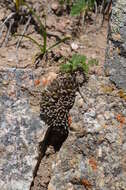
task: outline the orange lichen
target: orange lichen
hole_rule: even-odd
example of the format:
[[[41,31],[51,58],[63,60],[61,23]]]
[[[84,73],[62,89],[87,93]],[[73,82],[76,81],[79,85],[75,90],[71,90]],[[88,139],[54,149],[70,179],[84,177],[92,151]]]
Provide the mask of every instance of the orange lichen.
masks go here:
[[[92,168],[94,171],[97,170],[97,162],[94,157],[92,157],[89,159],[89,163]]]
[[[36,86],[40,84],[40,80],[38,79],[34,81],[34,85]]]
[[[112,93],[114,91],[114,87],[111,85],[112,86],[108,85],[109,86],[105,85],[100,86],[102,87],[102,91],[106,94],[107,93]]]
[[[117,121],[121,123],[122,124],[126,123],[125,122],[125,118],[120,114],[119,113],[116,117]]]
[[[51,82],[55,79],[56,79],[57,74],[53,72],[50,72],[45,75],[44,76],[42,79],[42,85],[45,87],[51,84]]]
[[[81,184],[85,186],[85,188],[91,188],[92,187],[91,183],[86,179],[84,177],[81,181]]]
[[[42,80],[42,84],[44,87],[48,85],[49,81],[47,79],[43,78]]]
[[[72,122],[72,118],[69,114],[68,121],[68,122],[70,126]]]
[[[120,144],[122,144],[123,138],[123,132],[122,128],[125,122],[125,117],[124,117],[120,114],[119,113],[116,117],[116,118],[119,123],[118,128],[120,129],[119,132],[120,139],[119,140]]]
[[[120,98],[123,98],[126,102],[126,92],[125,91],[121,89],[122,90],[119,90],[118,94]]]

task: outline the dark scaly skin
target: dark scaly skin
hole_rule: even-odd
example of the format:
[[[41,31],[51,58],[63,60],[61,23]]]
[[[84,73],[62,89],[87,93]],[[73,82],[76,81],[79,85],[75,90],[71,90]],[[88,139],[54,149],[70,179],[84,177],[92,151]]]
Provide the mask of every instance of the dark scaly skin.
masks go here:
[[[79,85],[76,80],[76,74],[75,72],[73,73],[60,73],[57,77],[57,78],[53,80],[51,84],[43,91],[41,95],[40,108],[40,116],[41,118],[49,127],[45,136],[44,142],[45,146],[52,145],[53,145],[55,150],[59,150],[59,149],[68,136],[68,131],[69,125],[68,120],[69,112],[73,105],[75,100],[76,94],[79,88]],[[84,82],[87,80],[83,72]],[[80,73],[81,74],[82,70]]]
[[[40,104],[40,115],[41,119],[45,121],[49,126],[53,121],[55,126],[55,122],[59,121],[61,122],[63,118],[68,116],[69,111],[72,107],[74,103],[75,99],[75,94],[77,90],[77,86],[75,84],[74,78],[70,75],[67,76],[67,73],[66,75],[62,74],[60,74],[48,87],[43,93],[42,91],[42,96]]]

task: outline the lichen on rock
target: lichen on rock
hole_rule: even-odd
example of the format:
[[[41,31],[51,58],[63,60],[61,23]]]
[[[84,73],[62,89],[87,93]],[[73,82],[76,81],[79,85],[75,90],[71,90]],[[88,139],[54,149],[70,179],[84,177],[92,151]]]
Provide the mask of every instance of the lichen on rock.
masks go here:
[[[38,143],[42,140],[44,133],[46,129],[46,125],[39,118],[38,114],[32,111],[30,107],[29,101],[29,97],[28,93],[22,90],[22,86],[28,87],[32,89],[34,88],[34,76],[31,70],[25,71],[18,69],[2,69],[1,67],[0,72],[1,79],[0,82],[0,189],[7,190],[29,190],[33,179],[33,174],[37,163],[38,153]]]
[[[124,0],[117,0],[113,2],[112,10],[112,14],[109,22],[108,41],[108,47],[106,53],[106,57],[105,68],[106,74],[110,76],[110,80],[114,82],[117,86],[117,87],[122,88],[126,90],[126,25],[125,21],[126,15],[126,1]]]

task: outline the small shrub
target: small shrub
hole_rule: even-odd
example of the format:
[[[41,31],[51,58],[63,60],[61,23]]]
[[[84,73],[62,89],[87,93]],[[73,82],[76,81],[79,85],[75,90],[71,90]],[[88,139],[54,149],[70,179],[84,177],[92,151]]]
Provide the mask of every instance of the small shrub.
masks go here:
[[[75,71],[78,67],[81,67],[85,73],[86,74],[88,74],[89,70],[90,65],[91,66],[98,65],[98,60],[96,59],[90,59],[88,60],[86,56],[77,54],[74,54],[70,60],[69,60],[64,64],[62,64],[60,68],[62,72],[71,72]]]
[[[71,16],[75,16],[79,15],[83,12],[85,14],[87,14],[88,11],[93,10],[93,9],[95,5],[96,0],[79,0],[75,1],[75,2],[72,7],[71,10]]]

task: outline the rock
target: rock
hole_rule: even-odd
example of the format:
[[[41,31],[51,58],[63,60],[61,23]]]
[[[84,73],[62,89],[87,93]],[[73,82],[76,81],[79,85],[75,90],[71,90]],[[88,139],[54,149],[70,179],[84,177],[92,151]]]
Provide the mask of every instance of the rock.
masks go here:
[[[97,120],[93,122],[94,127],[93,125],[92,128],[88,129],[88,132],[95,133],[96,132],[100,132],[98,131],[102,130],[102,126],[97,122]]]
[[[99,98],[99,101],[96,106],[96,113],[99,114],[103,114],[104,113],[106,109],[106,104],[104,100],[103,102],[102,96],[100,100]]]
[[[56,26],[56,21],[54,16],[50,15],[47,16],[47,21],[46,25],[49,29],[53,27],[55,28]],[[55,34],[55,33],[54,32],[54,34]],[[56,35],[57,35],[57,34],[56,33]]]
[[[0,82],[0,92],[1,90],[0,103],[1,107],[0,108],[1,115],[0,116],[0,189],[7,190],[29,190],[33,179],[33,173],[35,169],[37,163],[38,153],[38,144],[43,138],[45,132],[47,128],[45,124],[39,119],[38,113],[32,112],[29,102],[29,93],[21,88],[26,86],[33,89],[34,85],[34,77],[31,70],[27,71],[15,69],[0,69],[0,75],[5,83]],[[27,80],[22,80],[22,79],[27,76]]]
[[[122,148],[125,153],[126,151],[126,143],[124,143]]]
[[[75,42],[71,43],[71,49],[75,51],[79,48],[77,44],[78,43],[73,43]]]
[[[1,10],[0,18],[0,22],[4,17],[5,15],[4,11]]]
[[[108,44],[106,56],[105,68],[106,74],[110,76],[110,80],[120,88],[122,88],[126,90],[126,31],[125,19],[126,15],[126,2],[125,0],[119,1],[121,0],[115,0],[117,1],[113,2],[112,15],[109,23],[109,27]]]
[[[95,100],[96,99],[91,98],[87,101],[90,103],[88,104],[92,106],[94,104]]]
[[[55,186],[51,183],[49,183],[48,188],[48,190],[56,190]]]
[[[55,2],[51,4],[51,7],[53,11],[57,11],[59,7],[59,4],[56,2]]]
[[[74,190],[74,186],[70,183],[68,183],[67,186],[67,190]]]
[[[110,119],[111,116],[109,111],[105,111],[104,116],[106,120]]]
[[[98,114],[97,118],[98,122],[101,126],[104,126],[106,122],[104,116],[99,114]]]
[[[76,100],[74,106],[71,110],[72,117],[75,133],[71,132],[68,138],[60,150],[57,156],[55,161],[55,165],[53,168],[53,175],[50,181],[49,185],[53,185],[57,189],[66,190],[70,182],[74,190],[81,190],[86,188],[99,189],[108,190],[119,189],[122,187],[126,187],[125,174],[126,169],[125,164],[125,153],[126,145],[125,147],[126,139],[125,137],[126,133],[126,128],[124,127],[120,128],[120,124],[118,120],[117,122],[116,116],[118,112],[125,113],[125,105],[121,103],[122,101],[120,98],[112,94],[110,96],[99,92],[96,88],[100,90],[100,86],[111,83],[109,81],[106,77],[94,77],[90,80],[96,79],[95,80],[92,85],[90,82],[86,84],[84,88],[81,89],[81,93],[86,97],[87,110],[83,110],[84,106],[80,108],[77,104],[81,97],[77,94]],[[79,121],[82,122],[82,126],[76,129],[77,125],[76,125]],[[86,131],[84,132],[83,130],[82,135],[78,136],[82,129]],[[114,105],[113,102],[117,102]]]
[[[75,131],[77,132],[78,130],[78,132],[81,131],[82,127],[83,129],[83,123],[81,121],[76,123],[74,122],[72,122],[70,126],[70,130]]]
[[[112,143],[116,140],[116,136],[110,133],[106,134],[105,138],[111,143]]]
[[[82,108],[84,104],[84,102],[82,98],[80,98],[77,102],[77,106],[80,108]]]
[[[96,113],[95,109],[91,109],[91,107],[88,111],[88,112],[85,113],[85,116],[89,118],[89,117],[94,118],[95,118],[96,114]]]

